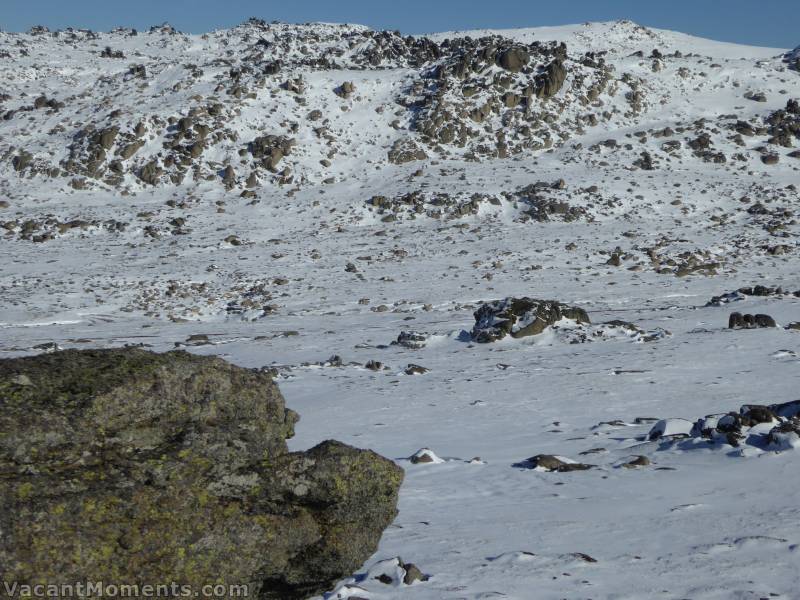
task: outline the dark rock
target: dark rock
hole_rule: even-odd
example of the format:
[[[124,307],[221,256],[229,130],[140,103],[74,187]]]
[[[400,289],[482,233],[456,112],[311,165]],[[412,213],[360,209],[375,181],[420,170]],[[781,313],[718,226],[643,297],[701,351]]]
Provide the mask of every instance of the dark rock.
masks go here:
[[[156,160],[152,160],[143,166],[139,171],[138,176],[143,182],[154,186],[158,184],[163,173],[163,171]]]
[[[16,172],[20,172],[24,170],[32,163],[33,157],[30,153],[26,151],[22,151],[16,156],[12,160],[12,166]]]
[[[248,584],[250,595],[266,600],[299,600],[331,588],[334,582],[357,569],[376,548],[383,529],[394,519],[402,469],[375,454],[329,440],[305,452],[288,453],[285,440],[292,435],[297,415],[286,408],[279,390],[268,374],[237,367],[217,358],[195,356],[181,351],[158,355],[140,349],[65,351],[25,358],[0,360],[0,470],[2,474],[0,524],[0,560],[6,577],[18,582],[83,580],[88,573],[100,580],[141,584],[175,580],[197,588],[210,582]]]
[[[734,312],[729,317],[729,321],[728,328],[733,329],[771,328],[777,326],[777,325],[773,318],[768,315],[762,314],[751,315]]]
[[[572,556],[577,559],[581,560],[588,563],[598,563],[597,559],[596,559],[591,556],[587,554],[578,552],[579,553],[573,553]]]
[[[253,157],[259,161],[263,167],[272,170],[276,169],[281,160],[290,153],[292,148],[297,144],[294,139],[282,136],[266,135],[257,138],[249,144],[249,149]]]
[[[516,47],[507,49],[499,55],[498,64],[504,69],[513,72],[518,72],[524,68],[530,62],[530,55],[525,49]]]
[[[391,343],[412,349],[419,349],[425,347],[428,338],[428,334],[412,331],[402,331],[398,336],[397,340]]]
[[[744,98],[757,102],[766,102],[767,100],[766,94],[762,92],[748,92],[744,94]]]
[[[394,164],[403,164],[409,162],[426,159],[427,155],[412,139],[402,139],[396,141],[388,153],[388,161]]]
[[[515,339],[539,334],[546,328],[564,318],[570,319],[578,323],[590,323],[589,317],[583,309],[550,300],[540,300],[525,297],[521,298],[509,298],[485,304],[474,313],[475,323],[471,335],[473,340],[480,343],[494,342],[509,335]]]
[[[622,467],[626,468],[631,469],[648,466],[650,465],[650,461],[648,457],[642,455],[638,455],[633,459],[623,464]]]
[[[403,583],[406,585],[410,585],[417,581],[425,581],[428,579],[415,564],[411,563],[406,563],[401,565],[405,572],[403,579]]]
[[[567,76],[567,72],[561,59],[556,59],[547,65],[543,73],[538,76],[536,80],[536,95],[540,98],[549,98],[556,95],[560,90]]]
[[[740,420],[743,425],[749,427],[762,423],[769,423],[778,419],[770,407],[758,405],[745,405],[740,408]]]
[[[551,472],[564,472],[579,471],[591,469],[594,465],[578,463],[568,463],[552,455],[537,455],[526,460],[524,464],[530,468],[541,468]]]
[[[346,99],[350,97],[355,91],[355,87],[352,82],[346,81],[333,91],[339,96]]]
[[[408,364],[404,372],[407,375],[420,375],[429,372],[429,369],[419,365],[413,364]]]

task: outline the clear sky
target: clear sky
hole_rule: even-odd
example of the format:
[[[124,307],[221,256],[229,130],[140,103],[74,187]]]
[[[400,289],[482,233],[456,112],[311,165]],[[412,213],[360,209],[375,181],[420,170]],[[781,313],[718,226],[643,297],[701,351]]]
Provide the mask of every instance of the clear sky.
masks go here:
[[[141,29],[167,22],[182,31],[196,33],[233,26],[253,16],[265,19],[299,23],[311,21],[361,23],[378,29],[398,29],[407,35],[460,29],[526,27],[624,19],[629,19],[644,25],[678,31],[719,40],[790,49],[800,44],[800,0],[436,0],[28,0],[0,0],[0,30],[23,31],[38,23],[56,29],[70,26],[105,31],[119,25]]]

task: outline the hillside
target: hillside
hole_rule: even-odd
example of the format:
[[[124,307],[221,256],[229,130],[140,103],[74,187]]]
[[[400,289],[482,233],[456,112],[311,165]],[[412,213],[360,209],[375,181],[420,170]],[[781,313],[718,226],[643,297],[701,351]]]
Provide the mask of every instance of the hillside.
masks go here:
[[[799,580],[794,565],[800,539],[790,526],[800,486],[792,477],[800,436],[794,405],[798,381],[800,282],[797,266],[800,169],[800,52],[741,46],[620,22],[514,30],[485,30],[414,37],[352,25],[249,22],[229,30],[187,36],[168,26],[103,33],[79,30],[0,33],[0,243],[6,258],[0,273],[0,358],[64,348],[142,344],[157,351],[178,347],[273,371],[288,404],[303,416],[290,447],[302,450],[330,437],[392,457],[406,470],[397,522],[384,535],[378,554],[328,598],[537,598],[794,598]],[[556,300],[586,312],[588,324],[564,308],[539,335],[493,341],[503,304],[477,318],[482,305],[511,297]],[[374,579],[397,568],[396,555],[419,566],[430,578],[410,585]],[[593,467],[552,473],[527,458],[554,455]],[[772,317],[774,327],[755,327],[756,321],[728,320],[732,312]],[[436,453],[432,462],[409,460],[420,447]],[[771,406],[766,418],[756,417],[749,405]]]

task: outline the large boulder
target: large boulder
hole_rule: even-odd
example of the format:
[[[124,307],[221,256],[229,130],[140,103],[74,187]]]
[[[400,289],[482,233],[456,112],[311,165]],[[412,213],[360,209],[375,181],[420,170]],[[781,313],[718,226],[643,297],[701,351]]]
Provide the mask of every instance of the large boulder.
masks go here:
[[[481,343],[494,342],[509,335],[514,338],[537,335],[563,318],[572,320],[578,323],[590,323],[589,317],[583,309],[551,300],[541,300],[525,297],[521,298],[508,298],[484,304],[474,313],[475,323],[472,332],[472,340]]]
[[[4,577],[21,585],[56,581],[116,581],[139,585],[175,581],[197,588],[211,583],[249,585],[249,598],[296,600],[327,590],[337,580],[355,571],[375,550],[382,533],[396,515],[397,494],[404,472],[392,462],[373,453],[328,440],[305,452],[288,452],[285,439],[292,436],[297,415],[286,407],[278,387],[266,373],[237,367],[217,358],[195,356],[182,351],[157,354],[139,349],[65,351],[32,357],[0,360],[0,483],[0,562]]]
[[[530,62],[530,56],[526,49],[518,47],[511,47],[500,53],[498,57],[498,64],[504,69],[513,72],[519,72]]]
[[[537,83],[536,92],[537,97],[542,98],[549,98],[556,95],[562,87],[566,79],[567,72],[561,59],[556,58],[544,68],[544,71],[537,77],[536,82]]]

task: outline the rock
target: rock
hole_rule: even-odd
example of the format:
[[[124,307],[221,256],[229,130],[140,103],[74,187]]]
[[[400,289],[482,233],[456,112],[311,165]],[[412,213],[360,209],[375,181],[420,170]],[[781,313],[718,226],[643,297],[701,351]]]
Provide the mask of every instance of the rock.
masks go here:
[[[695,422],[690,432],[691,436],[696,437],[700,436],[707,439],[711,442],[728,444],[734,447],[738,447],[743,436],[742,431],[743,420],[739,414],[733,413],[718,415],[709,415]]]
[[[410,585],[417,581],[425,581],[428,579],[415,564],[411,563],[405,563],[400,566],[405,570],[405,574],[403,577],[403,583],[406,585]]]
[[[571,556],[576,559],[589,563],[598,563],[597,559],[596,559],[589,555],[585,553],[578,552],[576,553],[572,553]]]
[[[20,172],[24,170],[32,163],[33,157],[29,152],[25,151],[21,151],[18,155],[13,157],[12,162],[12,166],[16,172]]]
[[[408,364],[404,372],[407,375],[420,375],[429,372],[429,369],[419,365],[413,364]]]
[[[503,69],[513,72],[519,72],[530,62],[530,55],[525,49],[516,47],[507,49],[499,55],[498,62]]]
[[[585,464],[574,462],[569,462],[553,455],[536,455],[526,460],[525,464],[530,468],[552,472],[566,472],[587,470],[593,468],[594,465]]]
[[[627,462],[622,465],[623,468],[633,469],[650,465],[650,461],[648,457],[642,455],[638,455],[633,459]]]
[[[751,315],[734,312],[729,317],[729,322],[728,327],[732,329],[772,328],[778,326],[777,325],[774,319],[768,315],[762,314]]]
[[[520,298],[509,298],[485,304],[474,313],[475,323],[471,335],[473,340],[480,343],[494,342],[509,335],[515,339],[540,334],[545,328],[554,324],[564,318],[580,323],[590,323],[589,317],[583,309],[550,300],[539,300],[526,297]]]
[[[744,98],[757,102],[767,102],[767,98],[765,93],[761,92],[748,92],[744,94]]]
[[[765,440],[767,445],[771,450],[780,451],[795,449],[800,447],[800,423],[793,421],[787,421],[779,424],[772,428],[767,435]]]
[[[0,360],[0,395],[4,400],[0,419],[0,502],[8,509],[0,512],[0,560],[5,576],[15,581],[80,581],[87,576],[139,585],[161,581],[176,581],[199,588],[209,582],[247,584],[251,596],[268,600],[298,600],[328,590],[336,580],[355,571],[376,548],[383,529],[395,518],[397,494],[404,473],[393,463],[373,453],[328,440],[305,452],[288,452],[285,439],[292,436],[297,415],[285,407],[280,391],[267,373],[237,367],[217,358],[196,356],[180,351],[156,354],[139,349],[65,351],[32,357]]]
[[[561,59],[557,59],[549,63],[542,74],[537,77],[536,82],[536,95],[540,98],[549,98],[556,95],[560,90],[566,79],[567,72]]]
[[[104,150],[109,150],[113,145],[119,132],[119,128],[114,126],[115,127],[109,127],[99,131],[93,136],[92,143],[93,145],[98,146]]]
[[[769,406],[758,405],[745,405],[740,408],[741,421],[743,425],[750,427],[762,423],[770,423],[777,420],[777,417]]]
[[[142,167],[139,171],[138,176],[143,182],[154,186],[158,184],[163,171],[156,160],[152,160]]]
[[[411,349],[420,349],[425,347],[428,338],[428,334],[409,330],[410,331],[403,331],[399,334],[397,340],[391,343],[394,345],[399,345]]]
[[[124,53],[120,50],[113,51],[111,47],[107,46],[101,51],[100,56],[103,58],[124,59],[125,57]]]
[[[420,160],[424,160],[428,158],[426,153],[411,139],[400,139],[395,142],[388,153],[388,159],[390,163],[397,164],[403,164],[409,162]]]
[[[118,153],[120,157],[124,160],[131,159],[129,158],[133,157],[144,144],[143,140],[137,140],[123,147]]]
[[[430,463],[439,464],[445,462],[445,461],[437,456],[433,451],[428,448],[422,448],[407,459],[413,464]]]
[[[282,159],[289,154],[296,144],[295,139],[282,136],[266,135],[257,138],[250,143],[248,148],[254,158],[265,168],[271,170],[275,170]]]
[[[337,95],[345,99],[349,98],[353,94],[355,90],[355,86],[351,81],[347,81],[338,86],[334,91]]]

